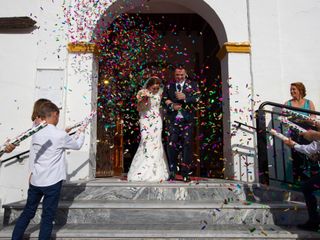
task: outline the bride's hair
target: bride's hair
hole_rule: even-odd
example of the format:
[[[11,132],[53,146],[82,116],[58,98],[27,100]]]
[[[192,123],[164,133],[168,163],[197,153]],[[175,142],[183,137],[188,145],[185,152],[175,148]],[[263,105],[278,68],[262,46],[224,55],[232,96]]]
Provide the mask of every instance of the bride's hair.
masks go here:
[[[152,77],[148,78],[144,86],[145,89],[147,89],[152,86],[156,84],[157,84],[161,85],[161,81],[159,77],[155,76],[150,76]]]

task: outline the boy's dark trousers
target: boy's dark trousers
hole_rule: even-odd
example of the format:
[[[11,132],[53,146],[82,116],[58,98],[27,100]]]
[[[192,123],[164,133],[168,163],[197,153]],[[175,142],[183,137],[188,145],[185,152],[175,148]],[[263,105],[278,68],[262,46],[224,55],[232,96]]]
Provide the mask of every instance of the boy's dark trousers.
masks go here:
[[[304,195],[308,211],[309,217],[309,221],[320,224],[317,209],[317,199],[314,193],[315,191],[320,190],[320,175],[317,175],[312,177],[308,180],[302,185],[302,191]]]
[[[62,185],[62,181],[60,181],[53,185],[44,187],[40,187],[29,185],[28,193],[27,202],[22,213],[17,221],[14,229],[12,235],[12,240],[22,240],[25,231],[30,221],[34,217],[39,204],[42,197],[43,197],[43,206],[41,218],[39,237],[39,240],[47,240],[51,239],[51,234],[53,226],[53,222],[56,212],[60,196],[60,193]]]

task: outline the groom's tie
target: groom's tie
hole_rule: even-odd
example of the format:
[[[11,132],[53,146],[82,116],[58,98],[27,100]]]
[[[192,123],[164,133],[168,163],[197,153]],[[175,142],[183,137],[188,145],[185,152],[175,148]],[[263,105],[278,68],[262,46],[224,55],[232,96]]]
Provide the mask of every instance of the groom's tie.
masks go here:
[[[181,119],[184,118],[181,112],[181,110],[179,110],[177,116],[176,114],[176,118],[177,118]],[[182,92],[182,87],[180,83],[179,84],[178,82],[177,87],[178,92]]]
[[[181,92],[182,88],[180,83],[178,83],[177,88],[178,91]]]

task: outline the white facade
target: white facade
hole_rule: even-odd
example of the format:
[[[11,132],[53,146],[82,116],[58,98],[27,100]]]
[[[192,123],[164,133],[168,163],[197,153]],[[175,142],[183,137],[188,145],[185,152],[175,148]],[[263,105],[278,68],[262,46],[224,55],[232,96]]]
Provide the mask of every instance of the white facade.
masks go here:
[[[241,43],[249,42],[251,46],[251,53],[229,53],[221,61],[224,107],[224,155],[226,159],[225,170],[226,177],[252,182],[257,180],[255,133],[238,132],[232,138],[230,134],[232,122],[236,120],[251,125],[255,124],[252,115],[262,101],[269,101],[282,103],[290,98],[289,88],[291,82],[302,81],[307,87],[307,98],[314,102],[318,111],[320,102],[319,96],[320,86],[318,78],[320,74],[318,56],[320,56],[320,34],[317,30],[320,26],[320,0],[301,1],[297,0],[178,0],[153,0],[149,1],[137,0],[126,1],[122,0],[79,1],[75,0],[65,1],[61,0],[49,1],[41,0],[29,2],[18,0],[7,1],[0,9],[0,17],[29,16],[37,22],[37,29],[27,32],[10,30],[0,32],[0,99],[3,104],[0,122],[0,142],[4,142],[7,137],[13,137],[31,126],[30,117],[34,100],[40,97],[47,97],[62,107],[60,126],[64,127],[72,123],[83,119],[96,106],[97,60],[92,53],[68,53],[66,45],[70,42],[90,42],[97,23],[104,14],[110,23],[119,13],[140,11],[154,13],[196,13],[204,18],[216,33],[220,46],[227,42]],[[0,200],[2,204],[26,198],[28,176],[28,159],[13,164],[5,163],[0,166]],[[95,122],[87,133],[85,146],[79,151],[67,154],[69,180],[94,178],[95,166]],[[28,149],[29,142],[27,140],[11,154],[16,154]],[[250,164],[248,170],[244,168],[241,159],[246,155]],[[84,13],[84,7],[90,14],[90,20]],[[47,80],[53,76],[57,81]],[[10,156],[5,154],[2,158]]]

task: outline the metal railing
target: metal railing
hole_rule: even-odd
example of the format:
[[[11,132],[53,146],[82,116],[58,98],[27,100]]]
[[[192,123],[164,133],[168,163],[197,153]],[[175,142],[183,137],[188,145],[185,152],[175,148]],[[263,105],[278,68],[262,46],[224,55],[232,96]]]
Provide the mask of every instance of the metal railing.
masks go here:
[[[18,160],[22,158],[24,156],[29,153],[29,150],[22,152],[18,154],[3,160],[1,160],[0,164],[2,164],[9,161],[14,160]]]
[[[320,116],[320,112],[298,108],[277,103],[271,102],[263,102],[259,107],[256,113],[257,147],[258,151],[258,160],[259,182],[265,184],[270,184],[270,181],[287,184],[294,184],[299,187],[299,183],[293,177],[293,160],[291,156],[291,151],[288,147],[284,145],[282,141],[267,133],[269,129],[275,129],[286,136],[290,131],[279,119],[280,116],[285,117],[289,115],[283,111],[287,109],[293,111]],[[308,172],[308,169],[304,170]],[[267,108],[272,108],[271,110]]]

